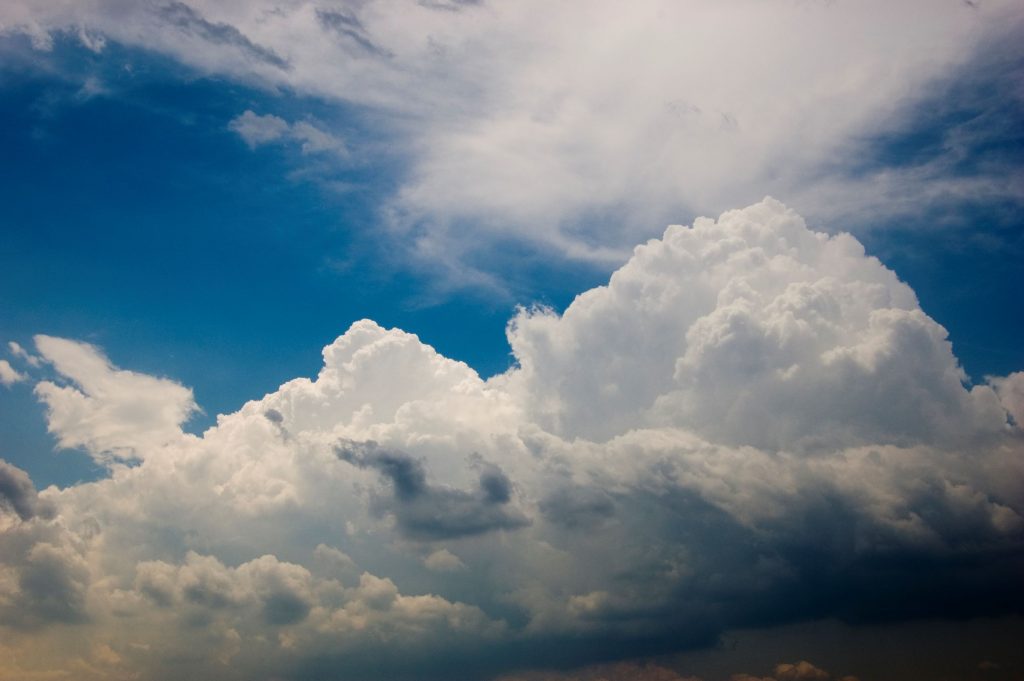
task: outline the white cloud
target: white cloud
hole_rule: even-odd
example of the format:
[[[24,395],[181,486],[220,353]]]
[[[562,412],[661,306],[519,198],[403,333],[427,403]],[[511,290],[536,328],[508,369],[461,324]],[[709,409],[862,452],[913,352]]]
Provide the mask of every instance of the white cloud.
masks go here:
[[[442,572],[454,572],[465,569],[465,565],[458,556],[445,549],[439,549],[424,558],[423,563],[430,570]]]
[[[809,231],[800,217],[771,199],[749,208],[724,214],[718,222],[700,218],[692,228],[669,227],[664,237],[637,248],[631,260],[613,275],[608,286],[580,295],[560,318],[545,310],[521,311],[510,327],[509,340],[523,370],[506,379],[536,420],[561,436],[605,440],[634,427],[678,426],[724,444],[795,450],[874,444],[954,443],[974,440],[979,432],[997,432],[1006,419],[993,391],[983,386],[968,391],[944,329],[920,310],[914,293],[849,235],[828,236]]]
[[[562,314],[522,311],[508,331],[518,366],[486,382],[465,364],[443,357],[410,334],[361,320],[323,350],[324,366],[314,379],[299,378],[227,415],[200,437],[185,436],[178,427],[193,406],[190,391],[170,381],[117,369],[93,346],[39,336],[38,351],[77,388],[43,381],[37,389],[61,443],[139,459],[135,466],[113,466],[108,479],[35,493],[24,474],[10,469],[0,531],[0,620],[52,668],[75,669],[76,678],[104,678],[110,665],[150,680],[175,677],[243,679],[321,669],[341,677],[372,668],[387,677],[450,678],[455,671],[484,678],[533,655],[571,663],[581,642],[659,638],[668,630],[681,646],[709,640],[722,628],[816,616],[889,617],[976,605],[979,612],[1019,607],[1019,556],[1024,529],[1024,432],[1008,420],[1014,376],[969,389],[941,328],[921,311],[913,292],[849,237],[815,233],[781,203],[767,201],[650,240],[603,286],[584,293]],[[811,665],[776,672],[814,679]],[[78,660],[95,660],[95,670],[78,672]]]
[[[13,385],[15,383],[23,381],[27,378],[25,375],[15,370],[7,360],[0,360],[0,385],[7,386]]]
[[[0,10],[0,26],[46,36],[45,31],[76,30],[165,54],[195,68],[278,91],[364,107],[392,141],[408,170],[386,211],[399,243],[427,260],[455,265],[510,235],[573,257],[620,261],[626,249],[653,224],[745,204],[771,192],[817,218],[839,221],[863,214],[866,194],[876,215],[906,215],[906,197],[935,200],[983,193],[993,200],[1024,201],[1005,168],[981,168],[976,176],[961,178],[951,174],[957,143],[936,163],[862,173],[852,179],[844,169],[865,137],[899,128],[908,109],[934,83],[1019,31],[1020,11],[1012,0],[978,3],[872,2],[598,2],[585,5],[539,2],[457,4],[460,11],[441,11],[438,4],[383,0],[322,5],[306,1],[229,3],[200,0],[158,6],[105,0],[71,4],[50,2],[6,2]],[[309,153],[344,149],[330,130],[247,112],[234,123],[251,145],[292,136]]]
[[[281,118],[271,115],[258,115],[248,110],[231,121],[229,127],[243,138],[248,145],[253,148],[278,140],[289,131],[289,124]]]
[[[51,381],[40,381],[34,391],[47,407],[48,426],[62,447],[83,447],[98,461],[112,457],[124,459],[140,458],[184,438],[180,426],[196,409],[191,390],[169,380],[114,368],[98,349],[89,345],[43,335],[35,336],[36,350],[63,377],[70,380],[74,385],[59,385]]]
[[[26,351],[21,345],[11,340],[8,344],[8,348],[12,355],[25,362],[33,367],[39,367],[42,361],[37,357]]]
[[[273,115],[258,115],[250,110],[247,110],[230,122],[229,128],[241,136],[246,143],[252,148],[284,140],[289,140],[299,143],[303,154],[332,153],[344,157],[348,153],[344,143],[341,139],[304,120],[290,124],[283,119]]]

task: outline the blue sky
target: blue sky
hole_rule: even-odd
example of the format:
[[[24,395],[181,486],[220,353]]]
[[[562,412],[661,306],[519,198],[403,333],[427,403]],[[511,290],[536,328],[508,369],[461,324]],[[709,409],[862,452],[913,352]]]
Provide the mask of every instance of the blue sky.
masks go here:
[[[313,375],[319,365],[318,348],[364,316],[414,332],[443,354],[464,361],[486,377],[512,365],[504,327],[518,305],[543,304],[562,310],[577,293],[601,283],[618,263],[579,263],[539,252],[528,244],[509,243],[485,255],[484,266],[501,279],[502,290],[451,284],[421,263],[397,262],[379,237],[377,208],[402,180],[401,160],[389,153],[349,168],[313,163],[294,148],[273,146],[250,149],[228,126],[242,109],[292,118],[296,113],[328,121],[347,136],[380,136],[364,110],[272,93],[195,72],[151,53],[114,45],[98,56],[67,36],[59,38],[52,53],[34,54],[24,38],[6,38],[3,89],[5,243],[3,268],[4,314],[6,337],[28,347],[35,332],[79,338],[102,346],[122,364],[178,379],[193,388],[204,411],[189,423],[199,432],[221,414],[297,375]],[[966,198],[925,204],[914,214],[865,221],[854,215],[816,226],[831,232],[853,228],[868,249],[914,288],[927,311],[949,330],[958,358],[973,379],[1006,374],[1024,364],[1019,338],[1024,328],[1016,293],[1022,282],[1022,212],[1019,203]],[[928,88],[889,131],[866,135],[842,163],[855,175],[942,159],[950,129],[979,129],[950,175],[974,175],[978,163],[1019,171],[1022,164],[1021,113],[1014,100],[1021,59],[1014,50],[995,59],[985,55]],[[69,482],[96,473],[86,458],[67,451],[54,460],[42,417],[23,385],[9,401],[21,418],[4,420],[5,438],[18,444],[7,454],[44,484]],[[645,238],[659,236],[662,225],[651,225]],[[99,92],[88,92],[87,82],[103,82]]]
[[[446,3],[145,3],[130,7],[103,0],[73,10],[51,2],[0,9],[0,360],[0,488],[0,576],[0,626],[14,638],[0,653],[41,652],[54,663],[10,674],[86,668],[99,679],[131,671],[159,680],[177,658],[198,678],[337,678],[445,678],[455,666],[470,680],[719,679],[742,671],[784,679],[926,678],[933,668],[901,669],[881,644],[859,662],[850,652],[886,625],[908,651],[957,635],[949,617],[975,627],[943,664],[1001,680],[1023,668],[1007,643],[1021,627],[1021,597],[1009,586],[1022,559],[1024,367],[1024,191],[1024,56],[1019,7],[1004,2],[854,6],[838,3],[640,3],[636,8]],[[389,661],[375,647],[389,631],[418,631]],[[364,617],[352,650],[338,643],[354,612]],[[154,633],[172,625],[177,633],[150,649]],[[267,658],[256,643],[271,637],[281,649]]]
[[[4,74],[4,203],[7,207],[2,288],[17,294],[5,297],[5,337],[28,347],[35,332],[78,338],[103,346],[120,362],[192,385],[204,410],[189,425],[199,432],[221,414],[297,375],[314,375],[319,365],[319,348],[356,320],[370,316],[382,324],[410,329],[445,354],[466,362],[486,376],[503,371],[512,363],[503,330],[517,302],[539,302],[559,307],[607,273],[596,267],[545,263],[526,251],[521,259],[536,277],[520,301],[511,292],[494,299],[464,288],[446,291],[428,272],[403,270],[373,238],[374,203],[394,183],[393,169],[383,166],[295,174],[303,160],[284,148],[249,149],[228,127],[241,104],[269,112],[305,107],[316,110],[317,102],[286,103],[258,91],[194,75],[141,51],[115,49],[86,71],[108,74],[116,94],[81,97],[78,83],[14,59]],[[43,484],[71,482],[98,473],[85,457],[69,451],[54,456],[39,409],[26,386],[18,386],[7,407],[20,415],[2,422],[11,457]],[[46,60],[73,71],[80,60],[99,61],[79,45],[58,43],[57,53]],[[355,184],[352,190],[336,190],[327,182]],[[9,49],[24,52],[24,41],[10,40]],[[342,120],[356,127],[356,116],[342,113]]]

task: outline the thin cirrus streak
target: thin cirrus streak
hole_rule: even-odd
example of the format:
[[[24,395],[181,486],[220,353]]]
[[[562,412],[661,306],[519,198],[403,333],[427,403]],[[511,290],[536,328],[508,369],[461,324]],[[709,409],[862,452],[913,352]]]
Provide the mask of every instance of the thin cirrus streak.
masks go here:
[[[465,364],[442,356],[410,334],[361,320],[323,350],[324,366],[314,380],[297,377],[195,436],[179,428],[195,407],[190,390],[174,382],[115,368],[95,346],[39,335],[35,351],[58,376],[35,384],[53,434],[63,445],[83,447],[110,471],[104,480],[36,491],[21,470],[0,467],[0,620],[8,633],[0,648],[13,665],[0,679],[69,674],[77,678],[489,678],[541,660],[560,665],[593,662],[594,657],[705,646],[725,629],[832,616],[854,621],[1015,611],[1023,605],[1018,581],[1024,548],[1022,372],[968,387],[943,328],[920,309],[913,291],[850,236],[817,233],[777,200],[666,230],[640,247],[606,285],[583,293],[560,315],[544,308],[522,309],[507,327],[516,367],[485,381]],[[809,662],[779,664],[772,678],[826,678]]]

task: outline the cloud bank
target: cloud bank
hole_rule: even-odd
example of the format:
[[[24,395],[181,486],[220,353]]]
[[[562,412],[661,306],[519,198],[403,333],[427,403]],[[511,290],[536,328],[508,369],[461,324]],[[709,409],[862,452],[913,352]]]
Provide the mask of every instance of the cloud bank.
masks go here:
[[[770,191],[820,220],[863,222],[863,217],[918,214],[921,207],[976,200],[1021,206],[1020,164],[1000,162],[992,155],[965,171],[964,149],[1001,145],[989,137],[1007,117],[989,115],[992,102],[971,96],[980,125],[951,124],[934,155],[873,167],[864,146],[877,136],[899,131],[921,98],[957,72],[969,82],[1006,83],[1006,97],[1018,98],[1020,6],[1011,0],[964,2],[665,2],[559,4],[530,0],[513,3],[370,1],[145,2],[6,1],[0,9],[0,33],[29,35],[37,49],[51,49],[56,36],[102,51],[101,38],[170,57],[204,74],[225,77],[286,97],[312,97],[372,117],[376,142],[345,138],[358,162],[397,152],[402,173],[381,217],[401,247],[435,266],[471,265],[509,237],[569,257],[616,263],[653,225],[750,203]],[[287,135],[314,149],[329,143],[331,132],[241,111],[233,126],[251,144]]]
[[[770,199],[666,233],[640,246],[606,285],[583,293],[562,313],[524,308],[508,326],[516,367],[487,381],[402,331],[361,320],[323,350],[323,367],[314,379],[296,378],[193,437],[179,427],[195,407],[190,390],[177,383],[116,368],[92,345],[39,335],[35,349],[57,376],[35,387],[60,446],[82,447],[110,469],[108,479],[37,492],[24,473],[5,463],[0,472],[0,620],[11,679],[68,673],[79,679],[489,678],[525,664],[573,664],[709,644],[725,629],[826,617],[862,622],[930,615],[1021,613],[1019,578],[1024,562],[1024,435],[1020,427],[1020,373],[969,387],[941,326],[922,312],[912,291],[849,236],[815,233],[792,210]],[[823,678],[809,662],[777,667],[773,678]]]

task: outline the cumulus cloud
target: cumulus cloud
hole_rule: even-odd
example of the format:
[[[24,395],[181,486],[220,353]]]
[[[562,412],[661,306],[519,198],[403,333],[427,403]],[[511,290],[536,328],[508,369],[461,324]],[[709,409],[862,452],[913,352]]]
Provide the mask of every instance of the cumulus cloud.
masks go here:
[[[471,492],[455,489],[428,485],[423,463],[401,452],[379,449],[374,441],[363,443],[345,442],[337,446],[336,451],[339,458],[361,468],[375,469],[390,482],[394,496],[382,506],[393,512],[399,528],[410,537],[429,539],[440,539],[476,535],[498,530],[515,530],[527,525],[528,521],[522,513],[507,506],[511,499],[511,484],[507,476],[496,465],[480,462],[479,488]]]
[[[9,386],[27,379],[25,375],[15,370],[7,360],[0,360],[0,385]]]
[[[465,564],[460,560],[458,556],[445,549],[439,549],[424,558],[423,563],[428,569],[443,572],[453,572],[465,569]]]
[[[26,362],[29,366],[36,367],[40,366],[41,360],[24,349],[21,345],[11,340],[8,344],[8,348],[12,355],[22,361]]]
[[[716,212],[755,200],[768,191],[833,222],[861,215],[906,215],[908,206],[980,196],[1020,206],[1019,171],[993,162],[965,175],[958,154],[966,139],[962,134],[920,164],[864,169],[858,149],[866,138],[900,129],[910,108],[933,85],[983,52],[987,55],[1018,42],[1020,12],[1013,0],[995,0],[970,7],[957,2],[761,3],[670,2],[592,3],[585,9],[533,0],[513,3],[371,1],[320,3],[298,1],[129,3],[107,0],[72,4],[53,1],[3,3],[0,28],[28,34],[40,46],[51,45],[54,34],[99,37],[170,56],[196,69],[273,90],[366,108],[402,153],[406,171],[385,209],[386,221],[400,236],[395,243],[432,262],[468,261],[509,236],[570,257],[618,261],[636,238],[675,216]],[[282,121],[245,113],[238,127],[254,135],[292,136],[310,152],[342,149],[333,131],[296,122],[285,134]],[[1013,77],[978,66],[966,79]],[[958,128],[958,133],[985,136],[985,130]]]
[[[100,459],[134,458],[134,466],[113,466],[103,480],[35,493],[22,472],[4,468],[4,528],[0,535],[0,617],[55,668],[103,658],[143,678],[363,677],[487,679],[536,659],[564,667],[591,663],[595,654],[636,658],[636,652],[708,645],[725,629],[825,617],[857,620],[1023,611],[1018,578],[1024,566],[1024,434],[1013,411],[1017,374],[970,386],[940,325],[922,312],[912,291],[848,235],[821,235],[778,201],[769,200],[667,232],[641,246],[606,285],[583,293],[562,313],[524,308],[508,326],[516,366],[485,382],[467,365],[442,356],[411,334],[361,320],[323,350],[323,367],[314,378],[299,378],[219,419],[200,437],[183,435],[179,425],[194,407],[190,391],[171,381],[115,368],[94,346],[39,336],[37,350],[69,385],[43,380],[36,389],[62,446],[83,446]],[[774,680],[825,678],[810,662],[779,664]],[[676,672],[645,667],[638,672],[676,681]],[[94,653],[100,639],[112,653]]]
[[[11,510],[23,520],[28,520],[38,515],[52,513],[52,508],[40,500],[29,476],[22,470],[0,458],[0,509]]]
[[[995,377],[990,380],[999,397],[1001,402],[1006,410],[1019,427],[1024,423],[1024,372],[1016,372],[1004,377]]]
[[[62,447],[83,447],[98,461],[141,458],[185,437],[179,427],[197,408],[190,390],[173,381],[116,369],[98,349],[90,345],[39,334],[35,339],[37,351],[70,385],[62,385],[52,381],[40,381],[35,388],[36,395],[47,407],[48,426]]]
[[[348,153],[343,140],[306,121],[301,121],[291,124],[279,117],[272,115],[257,115],[249,109],[230,122],[229,128],[241,136],[250,148],[254,148],[275,142],[287,140],[299,143],[302,154],[333,153],[343,157]]]
[[[767,449],[807,451],[870,444],[951,443],[1000,431],[1006,415],[990,387],[967,388],[944,329],[920,310],[913,292],[849,235],[828,236],[808,230],[800,217],[770,199],[748,209],[725,213],[720,220],[698,219],[692,228],[670,227],[663,238],[638,247],[630,261],[613,275],[608,286],[581,295],[560,318],[545,309],[523,310],[511,324],[508,337],[522,369],[508,377],[510,391],[521,392],[534,418],[559,435],[603,441],[637,426],[680,426],[718,443]]]

